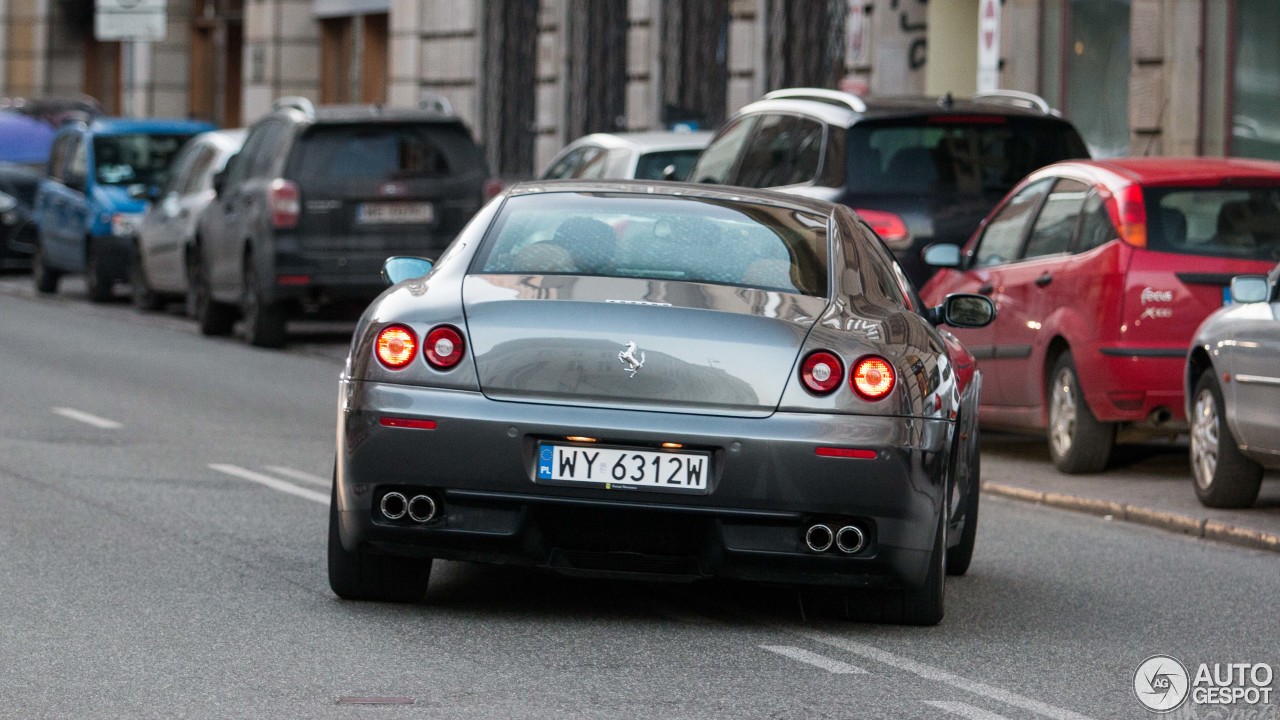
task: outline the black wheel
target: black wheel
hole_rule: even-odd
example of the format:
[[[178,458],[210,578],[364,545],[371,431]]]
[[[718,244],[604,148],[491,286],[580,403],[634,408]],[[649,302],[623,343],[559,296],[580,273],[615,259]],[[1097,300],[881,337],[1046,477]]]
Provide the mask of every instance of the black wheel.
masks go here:
[[[1054,364],[1046,392],[1048,408],[1048,424],[1047,433],[1051,459],[1059,470],[1068,474],[1083,474],[1100,472],[1105,468],[1114,446],[1116,427],[1113,423],[1100,422],[1095,418],[1084,397],[1070,352],[1063,352]]]
[[[428,588],[432,559],[406,558],[369,554],[358,550],[353,552],[345,549],[342,544],[339,531],[338,508],[335,485],[331,492],[328,547],[328,572],[331,589],[338,597],[349,600],[407,603],[419,602]]]
[[[163,308],[164,302],[160,295],[150,288],[142,261],[141,248],[135,246],[130,256],[129,275],[131,302],[138,311],[151,312],[157,311]]]
[[[216,336],[225,335],[231,332],[235,318],[235,313],[232,307],[217,302],[213,299],[210,281],[199,258],[198,249],[188,262],[188,296],[187,303],[199,327],[201,334],[208,336]]]
[[[62,272],[53,269],[48,266],[40,240],[37,238],[34,249],[32,263],[32,269],[33,279],[36,291],[43,294],[54,294],[57,290]]]
[[[251,259],[246,261],[243,278],[242,299],[242,314],[245,326],[246,338],[251,345],[267,348],[278,348],[284,346],[286,339],[286,311],[280,303],[266,303],[263,298],[255,270]]]
[[[980,495],[980,452],[975,427],[974,454],[970,461],[969,492],[963,501],[964,519],[958,544],[947,550],[946,564],[947,574],[954,576],[963,576],[970,566],[976,543],[976,534],[978,523]]]
[[[1240,453],[1237,443],[1227,423],[1222,392],[1214,372],[1210,369],[1200,375],[1195,387],[1190,422],[1190,460],[1196,494],[1203,506],[1219,508],[1243,508],[1252,506],[1257,499],[1264,470],[1261,465]]]
[[[86,239],[87,246],[85,274],[88,297],[90,301],[97,303],[109,302],[113,296],[114,279],[110,275],[106,266],[102,261],[101,251],[95,238],[90,237]]]

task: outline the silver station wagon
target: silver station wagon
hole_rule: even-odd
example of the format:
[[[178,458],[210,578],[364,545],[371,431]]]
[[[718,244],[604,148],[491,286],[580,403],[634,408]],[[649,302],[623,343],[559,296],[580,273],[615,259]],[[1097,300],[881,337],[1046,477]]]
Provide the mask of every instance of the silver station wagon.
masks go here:
[[[674,183],[553,181],[516,185],[485,206],[434,265],[416,258],[392,258],[383,271],[394,284],[368,308],[356,332],[341,384],[329,550],[330,586],[342,598],[411,602],[424,596],[433,559],[523,564],[575,575],[691,579],[716,577],[853,588],[867,619],[930,625],[942,619],[944,575],[964,573],[972,556],[978,506],[977,399],[981,382],[970,353],[937,325],[981,326],[991,321],[994,307],[982,296],[955,295],[936,308],[925,308],[882,243],[851,209],[774,192]]]

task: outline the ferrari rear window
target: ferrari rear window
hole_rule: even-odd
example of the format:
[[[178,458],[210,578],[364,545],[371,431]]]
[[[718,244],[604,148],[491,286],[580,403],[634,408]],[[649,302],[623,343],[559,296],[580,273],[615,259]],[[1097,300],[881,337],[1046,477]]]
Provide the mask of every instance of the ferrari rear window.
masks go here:
[[[1212,187],[1208,188],[1150,188],[1144,192],[1148,224],[1148,248],[1160,251],[1243,259],[1280,260],[1280,187]]]
[[[605,194],[565,192],[511,196],[506,202],[478,255],[471,272],[491,274],[559,274],[694,282],[758,288],[823,297],[827,296],[827,217],[774,206],[716,199],[611,193]]]

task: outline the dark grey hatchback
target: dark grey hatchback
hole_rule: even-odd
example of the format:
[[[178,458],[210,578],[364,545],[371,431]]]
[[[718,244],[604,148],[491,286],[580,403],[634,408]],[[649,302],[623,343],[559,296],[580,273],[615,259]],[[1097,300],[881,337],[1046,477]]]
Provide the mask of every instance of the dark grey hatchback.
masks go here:
[[[285,98],[250,130],[243,147],[215,182],[218,195],[200,217],[191,273],[192,301],[202,332],[213,335],[229,333],[237,316],[243,317],[247,339],[254,345],[273,347],[285,343],[286,321],[305,312],[351,309],[352,317],[382,290],[380,270],[386,257],[404,254],[436,257],[481,206],[490,178],[484,158],[465,126],[442,99],[425,109],[409,110],[369,106],[314,107],[303,98]]]
[[[690,176],[691,181],[773,189],[844,204],[856,209],[889,246],[917,288],[935,271],[919,257],[924,246],[938,242],[964,245],[985,216],[1016,183],[1033,170],[1060,160],[1089,157],[1087,148],[1074,127],[1035,95],[1005,91],[963,99],[927,97],[862,97],[813,87],[777,90],[747,106],[727,122],[700,157]]]

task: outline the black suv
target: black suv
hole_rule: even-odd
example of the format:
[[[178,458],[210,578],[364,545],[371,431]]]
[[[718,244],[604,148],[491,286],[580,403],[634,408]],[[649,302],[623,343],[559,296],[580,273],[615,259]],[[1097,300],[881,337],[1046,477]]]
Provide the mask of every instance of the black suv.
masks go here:
[[[968,99],[908,97],[864,98],[841,92],[810,87],[773,91],[731,118],[702,153],[690,177],[690,181],[782,190],[852,206],[882,237],[918,288],[934,271],[919,256],[924,246],[937,242],[964,244],[987,213],[1021,178],[1040,167],[1061,160],[1090,156],[1076,129],[1038,96],[1005,90]]]
[[[251,126],[242,149],[215,179],[216,197],[200,216],[190,270],[191,302],[204,335],[228,334],[237,316],[243,317],[246,339],[256,346],[277,347],[285,343],[287,321],[304,313],[334,315],[361,310],[386,287],[379,274],[387,256],[412,255],[435,259],[494,190],[482,153],[468,131],[443,98],[434,99],[422,110],[403,110],[369,106],[314,107],[306,98],[281,98],[270,113]]]

